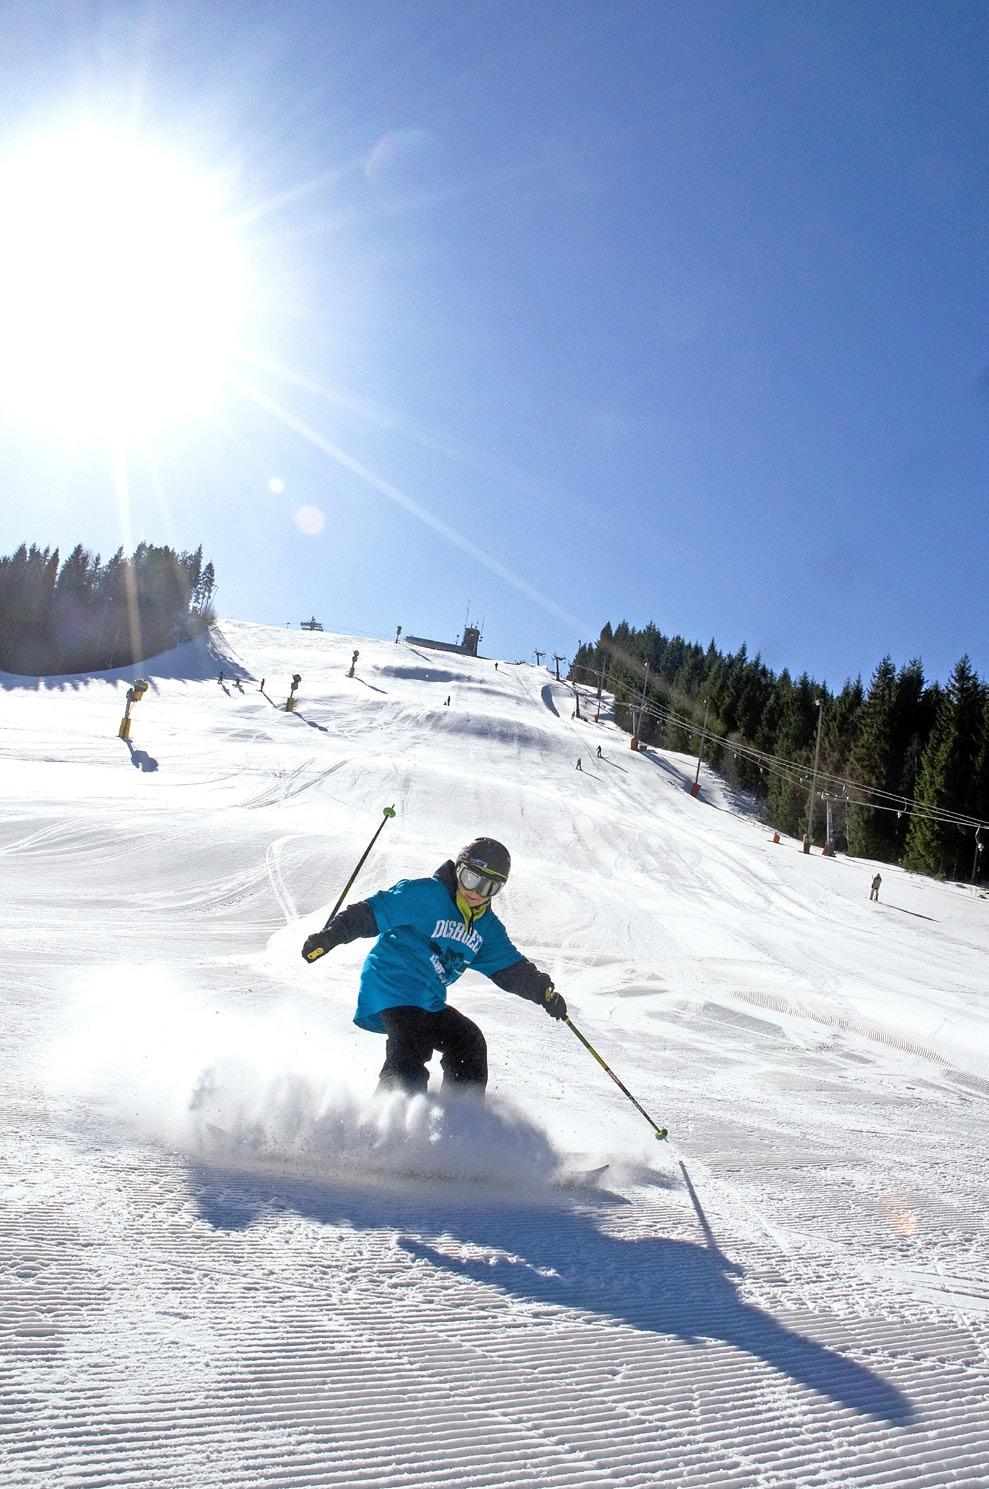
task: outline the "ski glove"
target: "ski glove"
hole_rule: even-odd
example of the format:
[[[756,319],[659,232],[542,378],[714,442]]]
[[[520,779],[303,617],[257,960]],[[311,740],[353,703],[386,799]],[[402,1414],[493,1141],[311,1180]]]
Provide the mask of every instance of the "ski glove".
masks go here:
[[[550,984],[544,991],[544,1006],[547,1012],[553,1019],[562,1020],[567,1017],[567,1005],[562,995]]]
[[[302,955],[307,962],[315,961],[338,944],[338,940],[335,936],[329,935],[325,930],[309,935],[303,944]]]
[[[322,955],[340,945],[361,937],[377,936],[379,932],[373,912],[368,904],[362,901],[350,906],[319,931],[312,934],[305,941],[301,953],[304,960],[311,964],[318,960]]]

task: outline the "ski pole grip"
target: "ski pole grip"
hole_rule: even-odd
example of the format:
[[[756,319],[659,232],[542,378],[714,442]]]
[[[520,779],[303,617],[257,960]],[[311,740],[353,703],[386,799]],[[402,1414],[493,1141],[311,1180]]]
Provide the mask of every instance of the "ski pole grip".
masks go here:
[[[325,954],[325,949],[321,947],[317,947],[310,952],[306,954],[306,959],[311,963]]]

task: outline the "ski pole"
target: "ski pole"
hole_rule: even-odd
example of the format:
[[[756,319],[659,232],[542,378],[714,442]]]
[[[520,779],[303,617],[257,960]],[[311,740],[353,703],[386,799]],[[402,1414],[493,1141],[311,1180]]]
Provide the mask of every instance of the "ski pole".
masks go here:
[[[653,1130],[657,1140],[665,1140],[669,1134],[667,1128],[660,1126],[655,1122],[612,1070],[603,1058],[576,1026],[568,1016],[563,1021],[598,1062],[628,1099],[645,1118]]]
[[[375,832],[347,882],[322,929],[327,929],[339,910],[370,853],[378,837],[389,819],[395,817],[396,813],[393,805],[383,808],[383,820]],[[321,948],[317,948],[307,954],[307,960],[313,962],[325,953]]]

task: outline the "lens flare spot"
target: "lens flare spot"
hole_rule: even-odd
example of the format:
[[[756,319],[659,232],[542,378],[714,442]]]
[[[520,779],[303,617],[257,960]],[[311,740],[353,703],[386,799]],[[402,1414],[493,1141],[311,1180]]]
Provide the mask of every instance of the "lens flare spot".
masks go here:
[[[910,1238],[917,1235],[920,1227],[917,1216],[899,1196],[888,1194],[883,1196],[880,1202],[881,1212],[889,1225],[900,1236]]]
[[[283,479],[274,475],[269,478],[267,483],[268,491],[274,495],[280,495],[284,493],[285,489],[285,483]]]
[[[365,174],[368,182],[380,200],[388,205],[400,207],[414,202],[439,189],[442,170],[441,154],[431,136],[421,129],[410,128],[393,131],[382,137],[365,160]]]
[[[319,508],[309,505],[303,505],[296,511],[294,520],[297,528],[304,534],[310,536],[318,535],[324,529],[326,520],[323,513]]]

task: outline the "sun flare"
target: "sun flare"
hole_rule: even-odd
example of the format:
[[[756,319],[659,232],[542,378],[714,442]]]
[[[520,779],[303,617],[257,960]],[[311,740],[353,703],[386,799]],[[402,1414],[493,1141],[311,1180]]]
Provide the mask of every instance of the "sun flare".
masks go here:
[[[147,436],[181,419],[206,415],[216,406],[237,348],[245,295],[241,247],[226,218],[222,183],[149,142],[88,128],[43,137],[21,145],[0,160],[0,196],[6,223],[0,242],[0,407],[7,421],[35,424],[67,436],[124,439]]]

